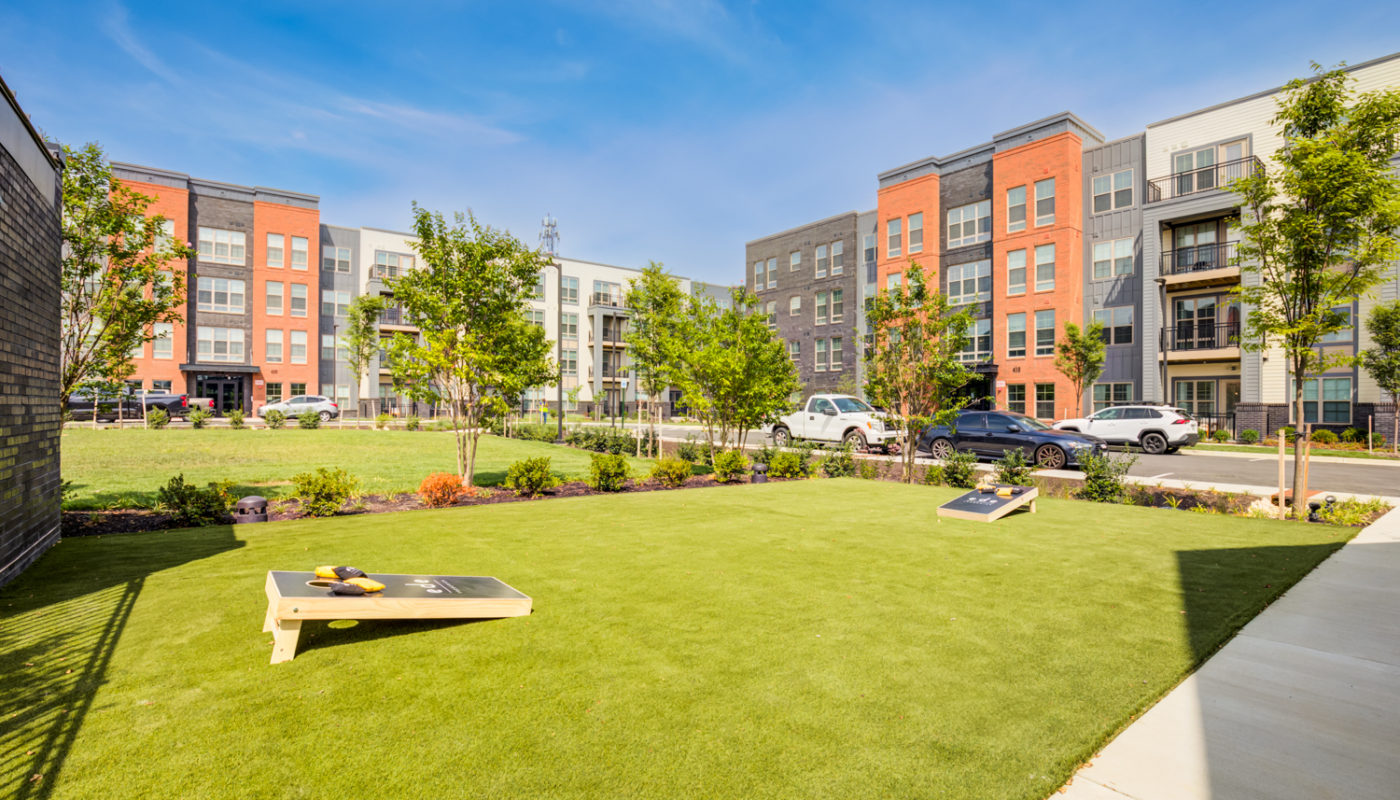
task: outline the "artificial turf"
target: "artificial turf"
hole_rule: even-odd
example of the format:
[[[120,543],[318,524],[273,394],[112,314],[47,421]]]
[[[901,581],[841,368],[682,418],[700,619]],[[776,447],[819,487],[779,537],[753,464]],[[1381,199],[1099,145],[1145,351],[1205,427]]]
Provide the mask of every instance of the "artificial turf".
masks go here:
[[[1053,499],[993,524],[937,519],[933,509],[957,490],[842,479],[609,496],[64,540],[0,595],[0,796],[65,798],[267,797],[676,798],[1044,798],[1116,731],[1351,535],[1347,529]],[[382,572],[494,575],[534,597],[530,617],[467,623],[419,622],[305,623],[296,660],[270,666],[271,636],[262,632],[265,572],[336,563]]]
[[[109,429],[71,428],[64,430],[62,442],[62,473],[73,485],[64,507],[73,510],[154,507],[157,489],[178,473],[199,485],[216,480],[233,480],[236,493],[277,497],[292,493],[291,477],[321,467],[342,467],[359,479],[360,491],[377,494],[393,491],[416,491],[422,480],[432,472],[456,472],[455,442],[451,432],[323,428],[314,430],[218,429]],[[588,451],[551,444],[483,435],[479,440],[475,481],[480,486],[500,485],[510,464],[520,459],[549,456],[554,471],[567,478],[586,476],[591,455]],[[645,473],[649,468],[649,459],[630,459],[635,471]]]

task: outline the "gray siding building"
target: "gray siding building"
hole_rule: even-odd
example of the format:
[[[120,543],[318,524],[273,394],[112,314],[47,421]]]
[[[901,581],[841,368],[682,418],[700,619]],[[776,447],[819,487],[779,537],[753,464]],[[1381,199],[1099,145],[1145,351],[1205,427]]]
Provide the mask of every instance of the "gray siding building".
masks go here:
[[[1145,135],[1139,134],[1085,149],[1083,157],[1084,234],[1083,271],[1085,321],[1102,320],[1107,333],[1105,369],[1092,390],[1094,411],[1110,405],[1144,401],[1148,397],[1143,390],[1143,361],[1144,339],[1154,337],[1156,329],[1136,324],[1143,318],[1144,281],[1142,236]]]

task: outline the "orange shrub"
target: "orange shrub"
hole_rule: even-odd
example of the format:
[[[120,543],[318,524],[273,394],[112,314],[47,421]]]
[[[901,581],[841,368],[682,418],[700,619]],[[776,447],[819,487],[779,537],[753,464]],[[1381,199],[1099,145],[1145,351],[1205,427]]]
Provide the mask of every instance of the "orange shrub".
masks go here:
[[[418,493],[423,502],[430,507],[443,507],[455,504],[468,491],[464,487],[460,476],[452,473],[440,473],[432,473],[421,483]]]

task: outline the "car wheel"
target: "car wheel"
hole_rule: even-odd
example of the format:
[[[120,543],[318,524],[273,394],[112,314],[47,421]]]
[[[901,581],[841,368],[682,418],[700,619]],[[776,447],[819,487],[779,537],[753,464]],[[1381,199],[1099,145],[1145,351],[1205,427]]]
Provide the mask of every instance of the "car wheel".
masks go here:
[[[790,433],[785,427],[779,427],[774,429],[772,436],[775,447],[786,447],[790,444],[791,438]]]
[[[954,452],[954,448],[952,444],[948,439],[939,438],[932,441],[929,446],[929,452],[932,457],[942,460],[946,459],[952,456]]]
[[[1141,440],[1141,445],[1145,453],[1154,455],[1164,453],[1167,448],[1166,438],[1159,433],[1151,432],[1144,435]]]
[[[866,441],[863,435],[857,430],[852,430],[843,438],[843,446],[850,447],[853,451],[863,453],[868,449]]]
[[[319,412],[319,417],[322,422],[330,421],[331,417],[330,412],[326,411]]]
[[[1038,467],[1045,469],[1059,469],[1065,466],[1066,458],[1064,451],[1055,445],[1043,445],[1035,451],[1035,460]]]

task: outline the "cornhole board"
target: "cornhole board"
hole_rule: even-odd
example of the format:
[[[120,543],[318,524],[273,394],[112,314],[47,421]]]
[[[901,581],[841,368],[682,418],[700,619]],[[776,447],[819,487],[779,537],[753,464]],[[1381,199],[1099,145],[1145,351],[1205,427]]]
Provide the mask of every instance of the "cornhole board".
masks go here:
[[[317,578],[313,572],[269,571],[265,587],[268,603],[263,632],[272,632],[275,640],[270,663],[289,661],[294,657],[302,620],[438,619],[501,618],[529,615],[532,608],[531,598],[493,577],[390,574],[373,573],[370,577],[386,585],[381,592],[360,596],[334,595],[328,587],[329,581]]]
[[[1025,505],[1031,513],[1035,513],[1038,487],[1009,487],[1022,489],[1021,494],[1014,494],[1009,497],[1001,497],[994,493],[984,493],[974,490],[945,503],[937,509],[937,516],[988,522],[994,521]]]

